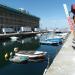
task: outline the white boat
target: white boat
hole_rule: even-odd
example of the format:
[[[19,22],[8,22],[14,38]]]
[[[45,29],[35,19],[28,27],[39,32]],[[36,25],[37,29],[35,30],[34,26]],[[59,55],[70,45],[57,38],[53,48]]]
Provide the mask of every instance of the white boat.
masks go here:
[[[16,40],[20,37],[11,36],[13,37],[10,37],[11,41],[18,41]]]
[[[38,37],[41,37],[42,35],[42,33],[40,33],[35,35]]]
[[[44,40],[41,40],[40,43],[45,44],[57,45],[62,44],[63,40],[62,38],[54,37],[52,38],[48,38]]]
[[[68,34],[69,33],[60,33],[56,35],[60,37],[63,39],[65,39]]]
[[[20,51],[14,54],[17,56],[24,56],[22,57],[26,56],[24,57],[29,57],[29,60],[33,61],[34,60],[40,60],[44,59],[47,52],[39,51]]]

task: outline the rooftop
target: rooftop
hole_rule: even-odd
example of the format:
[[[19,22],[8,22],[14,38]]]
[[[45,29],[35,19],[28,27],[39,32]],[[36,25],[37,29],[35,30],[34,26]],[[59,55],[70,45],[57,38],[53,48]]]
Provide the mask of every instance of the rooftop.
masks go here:
[[[7,6],[0,4],[0,8],[2,8],[8,10],[8,11],[16,13],[17,15],[21,15],[21,14],[33,17],[39,19],[41,19],[37,17],[30,14],[30,13],[23,11],[22,11],[19,9],[15,9],[8,6]]]

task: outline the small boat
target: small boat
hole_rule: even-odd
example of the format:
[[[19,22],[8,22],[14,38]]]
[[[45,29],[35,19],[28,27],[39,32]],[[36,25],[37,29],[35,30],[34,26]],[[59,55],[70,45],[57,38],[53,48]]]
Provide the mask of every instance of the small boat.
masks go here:
[[[13,37],[10,37],[11,41],[18,41],[16,40],[20,37],[11,36]]]
[[[35,35],[38,37],[41,37],[42,35],[42,33],[40,33]]]
[[[56,35],[59,36],[63,39],[65,40],[67,36],[69,33],[60,33]]]
[[[48,38],[44,40],[40,41],[40,43],[45,44],[58,45],[62,44],[63,40],[60,38],[55,38],[57,37],[53,38]]]
[[[9,61],[11,61],[15,63],[26,63],[27,62],[29,58],[26,56],[22,57],[24,56],[15,56],[17,55],[14,56],[9,58]]]
[[[29,61],[33,61],[42,60],[44,59],[47,52],[39,51],[20,51],[14,54],[17,56],[18,56],[28,57],[29,59]]]

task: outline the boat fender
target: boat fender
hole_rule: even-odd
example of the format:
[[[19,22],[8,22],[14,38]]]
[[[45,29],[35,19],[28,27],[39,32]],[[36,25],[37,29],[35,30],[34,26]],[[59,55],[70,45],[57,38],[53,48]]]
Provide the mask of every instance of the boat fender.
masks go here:
[[[19,51],[19,48],[17,47],[15,47],[14,50],[15,53]]]
[[[10,58],[8,57],[10,57],[8,53],[6,53],[5,56],[4,56],[6,60]]]
[[[10,52],[10,56],[12,59],[15,54],[14,52]]]

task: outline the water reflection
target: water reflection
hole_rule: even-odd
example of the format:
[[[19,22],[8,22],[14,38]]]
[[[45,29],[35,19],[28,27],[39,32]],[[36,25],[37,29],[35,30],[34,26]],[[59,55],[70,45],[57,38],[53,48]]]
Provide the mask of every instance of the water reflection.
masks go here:
[[[17,41],[18,42],[20,42],[22,44],[27,43],[31,43],[32,42],[32,38],[28,37],[29,38],[24,38]]]
[[[11,41],[6,41],[1,44],[4,46],[8,46],[13,44],[15,42]]]
[[[25,50],[32,49],[36,49],[40,46],[39,39],[35,39],[35,37],[30,37],[26,38],[20,39],[16,41],[11,41],[11,40],[3,42],[2,41],[2,46],[7,49],[9,49],[10,46],[10,50],[14,48],[15,47],[19,47],[19,48],[24,50],[25,48]]]

